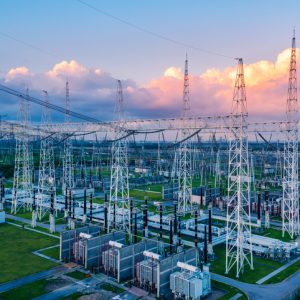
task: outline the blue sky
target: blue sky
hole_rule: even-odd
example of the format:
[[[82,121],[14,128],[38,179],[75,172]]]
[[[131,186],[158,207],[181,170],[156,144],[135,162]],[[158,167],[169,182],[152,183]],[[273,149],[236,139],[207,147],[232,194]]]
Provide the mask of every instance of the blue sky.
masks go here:
[[[0,31],[38,47],[57,56],[46,55],[7,38],[0,34],[1,45],[0,50],[1,70],[5,71],[24,64],[34,71],[42,71],[49,68],[60,59],[75,59],[86,66],[103,68],[114,76],[122,79],[131,78],[141,83],[159,75],[162,71],[171,65],[182,66],[186,50],[189,54],[191,72],[199,73],[210,67],[224,67],[233,63],[226,58],[207,54],[170,43],[134,29],[96,12],[75,0],[1,0]],[[199,47],[233,56],[242,56],[246,62],[250,63],[260,59],[274,59],[277,54],[288,45],[293,26],[299,24],[300,1],[193,1],[161,1],[113,0],[107,1],[85,0],[84,1],[113,15],[165,36]]]
[[[143,116],[147,117],[180,115],[182,81],[177,75],[178,96],[170,97],[164,102],[166,96],[161,84],[153,84],[151,80],[159,80],[170,67],[182,69],[186,52],[188,52],[190,73],[195,76],[195,82],[209,69],[214,68],[221,71],[227,67],[231,68],[236,65],[233,59],[217,55],[213,55],[184,46],[179,45],[143,32],[98,12],[75,0],[0,0],[0,77],[6,78],[8,70],[26,66],[32,76],[25,76],[29,86],[37,96],[40,89],[47,89],[47,83],[52,86],[52,100],[60,105],[63,97],[61,82],[45,80],[45,74],[64,59],[68,62],[73,60],[94,74],[94,70],[98,68],[105,72],[100,81],[101,93],[89,89],[96,79],[85,74],[85,80],[81,90],[77,89],[73,94],[78,100],[75,107],[97,115],[97,110],[82,108],[82,103],[100,104],[113,103],[113,92],[107,92],[111,87],[113,78],[118,78],[124,81],[128,79],[125,94],[129,99],[128,109],[133,111],[130,115],[134,117]],[[122,0],[82,0],[88,4],[142,28],[185,44],[233,57],[243,57],[245,63],[254,65],[258,62],[264,60],[275,63],[277,59],[277,55],[290,46],[293,27],[300,32],[300,1],[237,1],[231,0],[207,1],[150,0],[152,1]],[[205,102],[209,96],[214,98],[212,102],[218,105],[218,101],[225,102],[215,92],[207,93],[202,92],[194,95],[199,100],[197,112],[207,113]],[[5,79],[5,83],[16,87],[25,88],[19,82]],[[215,91],[202,82],[194,88],[203,88]],[[163,84],[176,84],[169,79],[162,78]],[[2,97],[1,102],[7,105],[7,101]],[[142,109],[148,103],[147,111]],[[282,85],[282,95],[286,94]],[[71,78],[70,87],[74,89]],[[54,83],[60,86],[54,89]],[[22,43],[33,45],[33,48]],[[80,83],[76,78],[75,83]],[[148,90],[143,89],[146,85]]]

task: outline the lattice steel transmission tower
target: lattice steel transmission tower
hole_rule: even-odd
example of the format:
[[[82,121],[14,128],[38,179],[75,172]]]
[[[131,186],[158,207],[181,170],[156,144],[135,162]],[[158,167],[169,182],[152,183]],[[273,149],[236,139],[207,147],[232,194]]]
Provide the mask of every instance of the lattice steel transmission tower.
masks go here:
[[[291,52],[289,73],[288,88],[288,95],[286,105],[287,126],[286,131],[286,138],[284,146],[284,165],[283,188],[282,219],[282,235],[283,237],[286,231],[292,239],[300,233],[299,220],[299,199],[298,176],[298,112],[297,89],[296,51],[296,47],[295,32],[292,41],[292,47]]]
[[[124,130],[126,127],[126,123],[124,118],[123,99],[122,85],[120,80],[117,80],[117,93],[115,113],[116,113],[117,123],[115,127],[114,140],[112,144],[111,155],[112,155],[111,164],[110,190],[109,207],[108,215],[109,225],[109,232],[111,228],[118,229],[122,229],[130,231],[130,227],[129,225],[131,218],[129,207],[129,193],[128,170],[127,145],[126,137],[124,139]]]
[[[70,190],[74,188],[74,175],[73,156],[73,152],[72,141],[70,137],[66,136],[65,138],[64,145],[63,169],[63,178],[62,191],[65,193],[66,189]],[[65,116],[65,122],[66,128],[69,123],[70,123],[70,117],[68,113],[70,109],[69,84],[67,80],[66,85],[65,106],[66,111]]]
[[[85,143],[84,136],[81,140],[80,145],[80,160],[78,161],[79,165],[80,175],[80,181],[82,186],[85,187],[87,186],[87,170],[86,166],[85,151]]]
[[[192,159],[192,154],[191,143],[189,139],[189,129],[182,129],[181,134],[181,142],[179,146],[178,153],[178,170],[177,168],[178,176],[178,212],[183,213],[192,209],[191,197],[192,193]],[[188,63],[188,59],[186,56],[185,65],[184,77],[183,96],[183,107],[182,114],[183,122],[186,122],[186,118],[189,116],[190,110],[189,85]]]
[[[30,139],[27,133],[27,128],[30,122],[29,109],[29,101],[25,99],[20,98],[19,102],[18,113],[18,120],[22,126],[19,131],[16,135],[16,143],[15,162],[14,177],[12,195],[12,199],[11,212],[15,214],[18,209],[22,207],[28,209],[32,202],[33,191],[32,174],[33,169],[32,160],[32,148],[30,144]],[[28,89],[27,91],[27,97],[28,95]]]
[[[50,210],[50,206],[44,204],[50,203],[50,197],[52,192],[53,194],[55,202],[56,196],[55,168],[54,165],[54,156],[53,141],[51,137],[46,137],[41,134],[40,156],[39,173],[38,185],[37,204],[37,208],[38,218],[41,220],[45,213]],[[49,130],[50,132],[51,118],[50,111],[49,107],[45,106],[42,109],[42,113],[41,124],[45,130]],[[44,93],[46,103],[49,103],[49,99],[47,91],[43,91]],[[49,135],[51,133],[45,133]]]
[[[244,78],[243,60],[239,57],[233,98],[231,115],[230,134],[229,162],[228,175],[228,189],[226,246],[226,267],[225,271],[227,275],[234,266],[237,278],[244,269],[245,265],[249,265],[251,270],[253,267],[252,245],[250,220],[250,184],[251,180],[248,155],[247,122],[247,107]]]

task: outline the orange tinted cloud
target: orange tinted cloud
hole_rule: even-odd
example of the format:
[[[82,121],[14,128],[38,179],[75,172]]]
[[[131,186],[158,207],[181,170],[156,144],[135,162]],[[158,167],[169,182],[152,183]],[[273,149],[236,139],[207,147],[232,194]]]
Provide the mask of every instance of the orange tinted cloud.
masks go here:
[[[22,67],[13,68],[9,70],[5,76],[5,81],[10,81],[18,77],[22,77],[30,75],[29,69],[26,67],[22,66]]]
[[[263,60],[250,64],[245,64],[244,69],[249,116],[264,116],[268,115],[270,118],[280,116],[284,119],[285,106],[290,55],[291,49],[284,49],[277,57],[275,62]],[[192,114],[226,114],[230,113],[234,82],[236,74],[236,65],[233,65],[222,70],[216,68],[212,68],[199,75],[190,75],[190,94]],[[151,81],[145,85],[146,88],[153,91],[156,99],[152,104],[158,108],[166,107],[174,105],[181,106],[183,80],[183,76],[180,69],[175,67],[171,67],[166,70],[163,77]],[[297,49],[297,57],[300,57],[300,49]]]
[[[56,77],[60,75],[67,77],[70,76],[80,77],[88,72],[88,69],[81,65],[75,60],[71,60],[70,62],[64,60],[57,64],[50,70],[46,74],[50,77]],[[100,75],[100,70],[96,68],[96,73],[97,71]]]
[[[109,74],[98,68],[90,69],[73,60],[69,61],[63,61],[53,66],[53,68],[45,73],[33,74],[25,67],[20,67],[9,70],[5,77],[5,81],[17,84],[22,79],[33,82],[31,86],[34,90],[48,89],[51,94],[64,95],[64,82],[67,76],[70,82],[72,95],[78,95],[78,98],[85,100],[78,100],[78,107],[83,103],[90,103],[93,108],[93,113],[102,114],[109,118],[108,114],[100,107],[109,105],[114,106],[115,96],[115,79]],[[264,119],[284,119],[290,54],[290,48],[279,53],[275,61],[263,60],[244,65],[249,116]],[[172,65],[164,71],[161,77],[151,80],[142,86],[138,86],[133,80],[123,80],[124,98],[124,106],[129,115],[136,117],[174,117],[181,116],[183,88],[183,69]],[[230,113],[233,91],[233,87],[236,74],[236,65],[234,61],[231,66],[223,69],[211,68],[200,74],[190,74],[190,87],[191,115],[213,115]],[[297,57],[300,57],[300,50],[297,48]]]

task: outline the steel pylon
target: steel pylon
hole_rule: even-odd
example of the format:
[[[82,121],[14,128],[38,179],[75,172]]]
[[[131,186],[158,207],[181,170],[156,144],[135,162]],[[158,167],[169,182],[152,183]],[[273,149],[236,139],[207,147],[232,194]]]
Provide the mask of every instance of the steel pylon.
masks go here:
[[[228,192],[226,234],[226,262],[225,273],[228,274],[231,269],[235,268],[236,277],[239,277],[240,273],[244,271],[245,265],[249,265],[253,270],[253,263],[250,219],[250,190],[251,176],[249,166],[248,150],[247,127],[247,107],[244,78],[243,61],[240,57],[238,60],[237,72],[234,91],[231,114],[229,159],[228,176]]]
[[[32,147],[30,144],[30,139],[27,130],[30,122],[29,107],[29,101],[20,97],[18,109],[18,121],[20,122],[21,126],[16,134],[15,166],[14,171],[14,175],[12,195],[11,212],[15,214],[22,206],[25,209],[31,208],[32,198],[33,194],[32,171],[33,173]],[[28,89],[27,91],[27,97],[28,95]]]
[[[181,138],[181,142],[177,151],[178,151],[177,160],[178,165],[176,169],[177,173],[178,183],[178,213],[184,213],[188,211],[191,211],[192,207],[191,199],[192,193],[192,153],[191,142],[189,138],[189,129],[182,129],[180,134]],[[186,56],[185,65],[184,77],[183,96],[183,105],[182,114],[183,122],[186,122],[186,118],[189,116],[190,110],[189,84],[188,62],[188,58]]]
[[[64,142],[64,146],[63,165],[63,180],[62,189],[63,193],[64,193],[66,189],[70,190],[74,188],[74,175],[73,154],[73,150],[72,141],[70,137],[66,134]],[[65,116],[65,122],[66,128],[70,122],[70,117],[68,113],[70,109],[69,84],[67,80],[66,85],[65,106],[66,111]]]
[[[283,186],[282,221],[282,236],[284,236],[286,231],[292,239],[300,233],[299,220],[299,198],[298,175],[298,112],[297,89],[296,51],[296,46],[295,31],[292,41],[292,43],[290,62],[288,86],[288,93],[286,105],[286,110],[287,124],[284,148],[284,163]]]
[[[55,172],[54,161],[54,156],[53,141],[50,132],[51,119],[50,110],[46,105],[42,110],[42,114],[41,123],[44,128],[49,130],[49,133],[45,133],[50,136],[45,136],[41,134],[40,155],[39,174],[38,183],[37,206],[37,214],[39,219],[41,220],[45,213],[50,210],[50,206],[45,205],[46,202],[50,203],[50,197],[52,192],[54,196],[54,206],[55,208],[56,192]],[[49,104],[49,100],[47,91],[44,91],[45,101]]]
[[[110,187],[109,208],[108,212],[109,232],[112,228],[117,229],[130,230],[129,224],[131,219],[129,207],[129,191],[128,172],[127,141],[125,137],[124,129],[126,128],[126,123],[124,119],[123,96],[122,85],[120,80],[117,80],[117,90],[116,107],[115,111],[117,120],[114,130],[114,142],[112,143],[111,154],[111,166]]]

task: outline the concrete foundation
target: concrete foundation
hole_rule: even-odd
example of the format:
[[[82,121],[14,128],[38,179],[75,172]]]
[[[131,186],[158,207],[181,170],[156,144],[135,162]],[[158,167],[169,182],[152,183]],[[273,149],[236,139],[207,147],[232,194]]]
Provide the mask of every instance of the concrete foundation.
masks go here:
[[[50,232],[53,233],[56,231],[55,222],[55,216],[52,214],[51,213],[49,217],[50,227]]]
[[[32,212],[32,220],[31,224],[32,228],[35,228],[37,225],[37,212],[38,211],[34,210]]]

